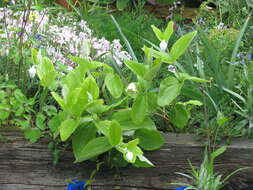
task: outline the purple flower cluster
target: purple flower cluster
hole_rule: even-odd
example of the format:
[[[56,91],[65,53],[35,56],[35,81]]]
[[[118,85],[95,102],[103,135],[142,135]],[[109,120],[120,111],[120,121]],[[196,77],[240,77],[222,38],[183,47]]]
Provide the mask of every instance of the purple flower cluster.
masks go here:
[[[72,70],[75,64],[66,57],[70,55],[103,61],[108,55],[112,55],[117,63],[117,64],[121,66],[124,59],[132,59],[129,53],[123,50],[119,40],[114,40],[112,43],[104,38],[100,39],[92,35],[92,31],[84,20],[79,21],[74,17],[69,15],[65,15],[61,12],[53,16],[49,16],[48,9],[40,11],[32,10],[29,15],[29,18],[25,26],[25,30],[22,34],[24,43],[31,44],[32,47],[39,48],[44,48],[51,60],[55,63],[59,63],[67,65],[68,69]],[[13,44],[10,43],[10,40],[3,40],[6,39],[18,40],[20,35],[21,28],[24,26],[22,21],[24,17],[25,11],[21,11],[15,12],[7,8],[0,8],[0,28],[4,28],[4,31],[0,35],[0,41],[4,41],[0,47],[0,56],[4,56],[8,55]]]

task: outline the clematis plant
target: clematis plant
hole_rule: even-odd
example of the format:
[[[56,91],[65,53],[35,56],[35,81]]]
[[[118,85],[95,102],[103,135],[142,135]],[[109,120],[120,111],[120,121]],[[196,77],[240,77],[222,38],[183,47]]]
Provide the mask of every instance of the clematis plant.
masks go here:
[[[164,141],[163,137],[157,129],[155,124],[150,117],[158,108],[175,105],[174,101],[179,96],[185,81],[189,80],[197,82],[205,82],[207,81],[184,73],[175,72],[173,76],[165,78],[158,87],[152,82],[162,64],[167,63],[172,64],[185,50],[197,33],[194,32],[182,37],[174,44],[170,52],[164,51],[157,51],[147,47],[143,48],[146,58],[144,63],[139,63],[129,59],[124,61],[125,65],[135,75],[136,81],[124,82],[111,66],[104,63],[78,57],[69,56],[69,59],[79,65],[62,78],[55,70],[52,62],[47,57],[43,57],[40,52],[33,50],[33,58],[41,85],[50,90],[53,97],[60,106],[59,114],[54,119],[55,126],[51,131],[55,139],[58,137],[64,142],[71,141],[74,155],[76,159],[75,162],[80,162],[94,158],[108,151],[111,162],[115,165],[124,165],[121,160],[139,167],[148,167],[153,165],[144,155],[143,150],[150,151],[158,149],[163,145]],[[175,107],[175,118],[186,109],[186,104],[197,104],[196,101],[190,101],[186,103],[178,102]],[[159,33],[163,37],[160,39],[168,41],[173,31],[173,23],[169,23],[165,34]],[[182,122],[175,120],[179,126],[183,126]]]

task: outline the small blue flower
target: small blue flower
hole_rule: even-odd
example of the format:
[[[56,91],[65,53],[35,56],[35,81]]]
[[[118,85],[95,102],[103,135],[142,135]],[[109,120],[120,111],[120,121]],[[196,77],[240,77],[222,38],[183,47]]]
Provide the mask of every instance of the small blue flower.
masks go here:
[[[43,40],[43,36],[40,34],[35,34],[34,38],[35,36],[35,40],[36,39],[40,41]]]
[[[247,53],[248,62],[249,61],[253,60],[252,59],[252,54],[251,53]]]
[[[237,58],[241,58],[242,54],[240,53],[239,52],[236,56]]]
[[[68,184],[67,190],[87,190],[85,187],[85,182],[79,181],[73,179],[71,183]]]
[[[186,186],[182,186],[182,187],[175,188],[172,190],[184,190],[188,187]]]

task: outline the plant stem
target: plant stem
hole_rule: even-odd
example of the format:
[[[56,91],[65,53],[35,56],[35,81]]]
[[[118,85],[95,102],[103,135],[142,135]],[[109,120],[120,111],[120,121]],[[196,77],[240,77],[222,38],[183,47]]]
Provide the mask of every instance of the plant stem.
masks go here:
[[[27,23],[29,19],[30,11],[31,13],[32,0],[31,0],[28,2],[27,9],[25,9],[22,19],[22,25],[20,35],[19,42],[19,46],[18,46],[20,58],[18,68],[18,86],[21,87],[20,81],[21,79],[22,67],[24,63],[22,62],[24,62],[23,51],[24,37],[23,39],[25,32],[25,28]]]
[[[44,105],[46,101],[46,100],[49,90],[48,88],[44,87],[39,100],[39,110],[42,110],[42,108]]]

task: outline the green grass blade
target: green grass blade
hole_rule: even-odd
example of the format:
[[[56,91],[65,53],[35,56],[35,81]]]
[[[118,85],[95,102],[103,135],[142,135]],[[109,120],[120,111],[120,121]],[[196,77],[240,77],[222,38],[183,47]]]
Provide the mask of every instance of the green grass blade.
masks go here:
[[[198,30],[199,36],[203,44],[205,51],[207,52],[206,57],[206,65],[208,65],[213,73],[212,76],[213,76],[215,81],[220,85],[218,86],[224,86],[223,74],[221,74],[220,61],[220,55],[218,51],[216,49],[214,45],[208,38],[204,31],[199,27],[198,26]]]
[[[203,92],[205,93],[212,103],[214,107],[217,112],[219,111],[219,109],[217,105],[213,99],[208,92],[204,90]]]
[[[222,90],[232,95],[240,100],[244,103],[246,103],[245,97],[244,99],[242,96],[235,92],[224,87],[222,87]]]
[[[228,72],[228,87],[230,90],[233,85],[233,83],[235,68],[235,64],[234,64],[236,60],[236,56],[240,46],[241,41],[248,25],[249,21],[251,17],[252,16],[248,16],[248,17],[245,22],[237,38],[234,49],[233,50],[230,62],[230,64]]]
[[[223,183],[225,183],[230,177],[243,170],[250,169],[250,167],[243,167],[245,168],[240,168],[234,171],[229,175],[224,178]]]
[[[112,20],[113,21],[115,25],[118,30],[118,31],[125,43],[130,54],[134,61],[138,62],[137,58],[129,42],[124,34],[121,29],[121,28],[117,22],[113,15],[110,15]]]

